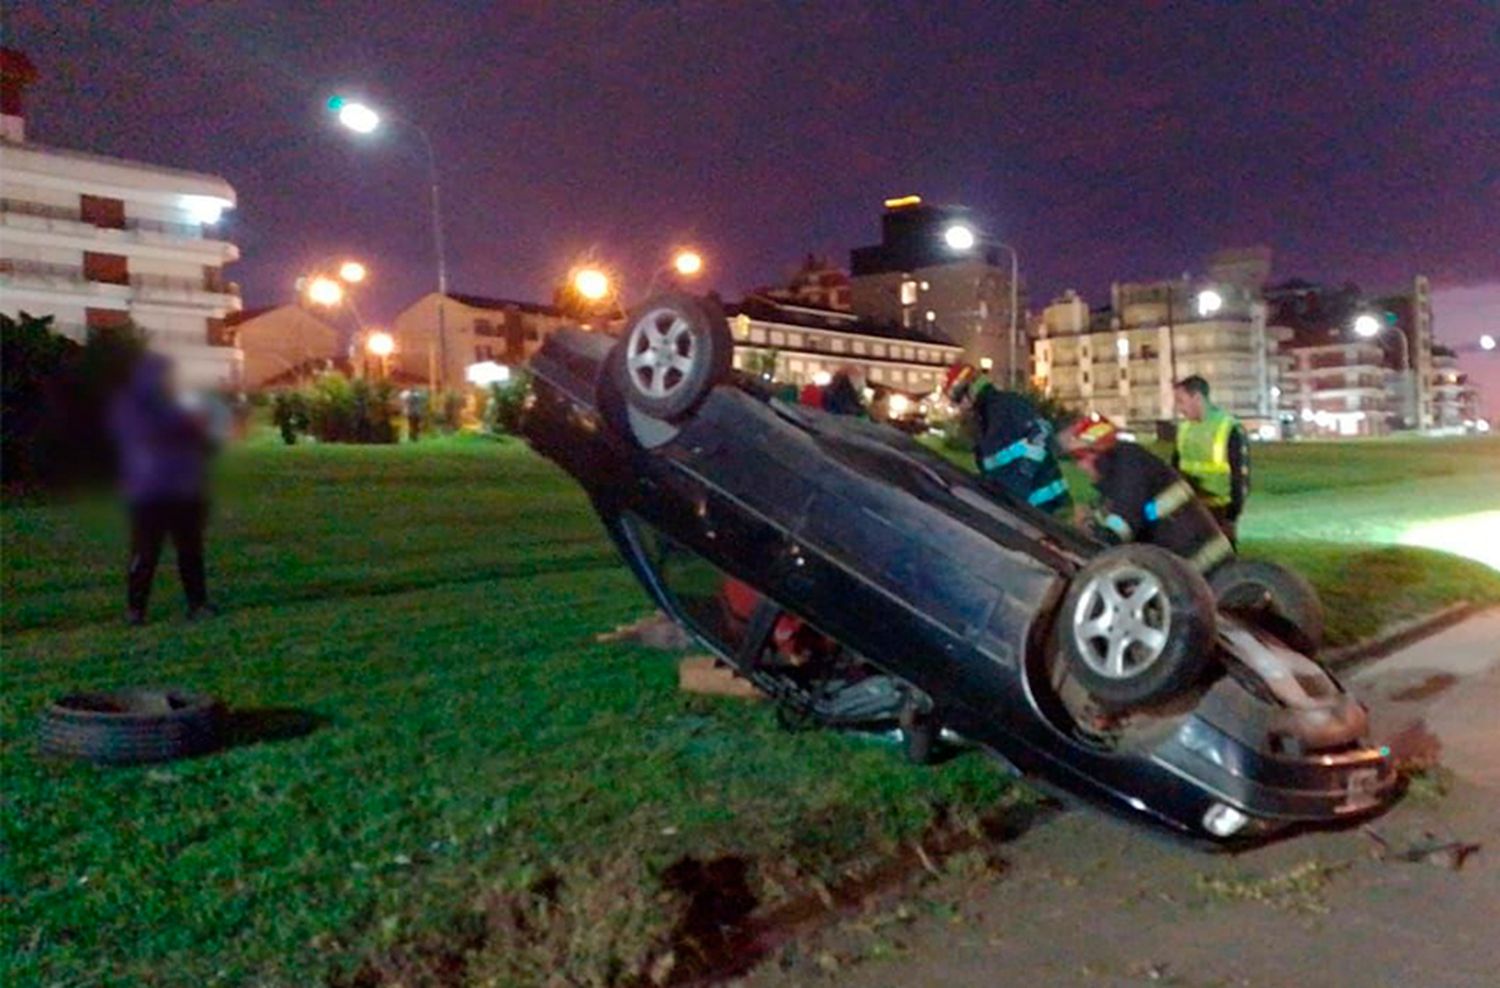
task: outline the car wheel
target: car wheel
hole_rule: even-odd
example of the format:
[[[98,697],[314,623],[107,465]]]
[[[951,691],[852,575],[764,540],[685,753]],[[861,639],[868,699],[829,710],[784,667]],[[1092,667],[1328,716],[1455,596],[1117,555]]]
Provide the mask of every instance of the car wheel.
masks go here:
[[[39,746],[43,754],[119,765],[158,762],[204,754],[221,746],[225,708],[212,696],[171,689],[126,689],[113,692],[72,694],[55,701],[42,715],[39,730]]]
[[[1317,590],[1299,574],[1275,563],[1261,560],[1234,559],[1217,568],[1208,579],[1220,608],[1272,634],[1291,647],[1309,656],[1313,655],[1323,646],[1325,615]]]
[[[722,312],[714,303],[683,293],[667,293],[654,297],[634,312],[623,341],[624,354],[618,365],[622,391],[630,405],[649,416],[670,421],[679,420],[692,411],[714,386],[727,379],[732,367],[733,340]]]
[[[1101,706],[1117,709],[1154,704],[1197,684],[1212,661],[1216,629],[1214,601],[1208,584],[1184,559],[1156,546],[1133,544],[1108,549],[1089,562],[1073,578],[1059,614],[1059,636],[1070,671]]]

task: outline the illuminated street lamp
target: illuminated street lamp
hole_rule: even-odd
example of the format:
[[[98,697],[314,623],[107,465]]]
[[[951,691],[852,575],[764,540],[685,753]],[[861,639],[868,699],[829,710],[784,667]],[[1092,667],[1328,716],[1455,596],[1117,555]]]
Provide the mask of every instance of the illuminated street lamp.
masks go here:
[[[1018,330],[1017,326],[1018,290],[1018,255],[1014,248],[1006,243],[990,240],[994,246],[1007,252],[1011,260],[1010,283],[1010,319],[1008,349],[1008,368],[1009,382],[1014,385],[1017,375]],[[958,253],[966,253],[978,245],[979,237],[971,227],[963,223],[952,223],[943,231],[943,239],[949,249]]]
[[[368,354],[378,359],[380,368],[380,379],[385,379],[388,375],[388,359],[396,351],[396,342],[393,336],[389,332],[377,330],[369,334],[366,339],[365,348]]]
[[[955,251],[967,251],[973,248],[977,242],[977,238],[973,230],[965,224],[955,223],[946,228],[943,235],[945,242],[949,248]]]
[[[602,270],[596,267],[584,267],[575,271],[572,280],[573,287],[580,297],[596,302],[606,299],[611,294],[611,281],[608,275]]]
[[[427,157],[431,221],[437,266],[437,320],[439,357],[436,386],[440,389],[446,387],[447,358],[445,302],[447,290],[446,258],[441,214],[440,193],[435,151],[430,138],[424,128],[409,119],[392,117],[397,121],[409,128],[419,137]],[[336,95],[328,101],[328,108],[335,113],[340,124],[352,132],[363,135],[370,135],[383,126],[382,115],[364,103]]]
[[[1202,317],[1209,317],[1220,311],[1224,305],[1224,298],[1218,291],[1211,289],[1205,289],[1197,294],[1196,303],[1198,314]]]
[[[675,255],[672,262],[673,268],[677,274],[686,277],[692,277],[701,273],[704,266],[703,257],[697,251],[690,249],[681,249]]]
[[[1490,334],[1482,334],[1479,339],[1479,345],[1482,351],[1494,351],[1497,345],[1495,337]]]
[[[341,281],[351,284],[357,284],[363,282],[367,276],[367,269],[362,263],[352,260],[346,260],[340,265],[338,275]]]
[[[1367,339],[1374,339],[1387,329],[1393,330],[1400,343],[1402,358],[1400,372],[1402,392],[1402,420],[1406,420],[1409,406],[1416,407],[1418,398],[1414,382],[1410,381],[1411,371],[1410,345],[1406,335],[1398,326],[1389,325],[1373,314],[1362,313],[1353,320],[1353,331],[1357,336]],[[1419,421],[1420,414],[1419,409],[1414,413],[1413,418]]]
[[[339,281],[325,275],[317,275],[306,282],[305,294],[309,301],[317,305],[327,308],[338,307],[345,299],[345,289]]]

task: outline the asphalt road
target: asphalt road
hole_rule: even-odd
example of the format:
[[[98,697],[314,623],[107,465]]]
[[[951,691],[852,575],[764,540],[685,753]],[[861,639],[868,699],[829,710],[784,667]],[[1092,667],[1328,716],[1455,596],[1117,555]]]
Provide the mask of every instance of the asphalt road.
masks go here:
[[[926,985],[1124,986],[1128,985],[1476,988],[1500,983],[1500,726],[1500,608],[1406,648],[1350,677],[1352,687],[1371,707],[1374,732],[1401,756],[1435,760],[1443,765],[1395,807],[1363,828],[1301,836],[1237,856],[1215,856],[1161,842],[1089,813],[1073,812],[1046,821],[1000,850],[1005,863],[995,878],[935,880],[897,905],[888,902],[824,930],[755,972],[747,985],[913,986]],[[1402,852],[1448,838],[1482,845],[1454,871],[1451,855],[1439,854],[1416,861],[1399,860]]]

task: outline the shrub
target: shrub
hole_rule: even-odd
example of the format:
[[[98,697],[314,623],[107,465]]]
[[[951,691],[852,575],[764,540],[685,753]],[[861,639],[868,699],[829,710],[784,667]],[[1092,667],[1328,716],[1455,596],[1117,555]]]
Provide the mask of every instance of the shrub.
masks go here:
[[[376,444],[396,443],[398,432],[395,421],[396,407],[393,385],[386,381],[372,382],[366,379],[350,379],[338,373],[326,373],[317,378],[305,394],[307,431],[322,442]]]
[[[123,386],[145,345],[144,335],[133,325],[91,331],[84,345],[52,331],[52,316],[36,317],[22,311],[17,319],[0,314],[0,376],[4,376],[0,391],[0,454],[6,485],[54,487],[106,479],[114,460],[106,412],[114,393]]]
[[[308,431],[310,424],[307,398],[303,393],[296,391],[282,391],[276,393],[271,400],[273,422],[279,430],[283,440],[288,445],[295,444],[297,435]]]
[[[531,392],[531,377],[526,371],[517,370],[508,382],[492,384],[489,389],[484,419],[486,430],[494,434],[509,435],[519,434],[522,415],[526,401]]]

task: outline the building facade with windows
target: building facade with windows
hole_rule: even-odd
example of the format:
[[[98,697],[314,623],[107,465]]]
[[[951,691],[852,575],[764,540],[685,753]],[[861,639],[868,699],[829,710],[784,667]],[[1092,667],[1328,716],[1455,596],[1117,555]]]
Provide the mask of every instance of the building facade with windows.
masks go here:
[[[778,381],[801,385],[820,382],[820,376],[851,366],[863,372],[868,385],[913,396],[927,396],[940,389],[948,368],[962,357],[963,348],[925,333],[901,330],[865,320],[848,312],[780,302],[753,294],[737,304],[726,306],[726,313],[735,343],[734,366],[742,370],[769,374]]]
[[[1383,348],[1375,341],[1355,338],[1298,346],[1289,351],[1291,366],[1286,374],[1282,394],[1283,407],[1295,417],[1295,431],[1297,435],[1330,437],[1342,436],[1382,435],[1389,431],[1393,420],[1399,420],[1400,397],[1392,386]]]
[[[6,49],[6,92],[0,148],[0,312],[54,317],[55,330],[82,341],[91,329],[132,323],[145,332],[149,347],[174,359],[181,384],[194,388],[238,388],[242,358],[225,326],[226,317],[242,308],[238,288],[224,277],[224,268],[240,256],[236,246],[214,233],[222,213],[235,206],[235,190],[219,177],[30,143],[18,93],[24,86],[18,53]]]
[[[860,317],[931,337],[940,337],[960,346],[968,362],[991,364],[998,379],[1005,380],[1010,367],[1010,258],[997,246],[984,240],[969,211],[961,206],[935,206],[922,203],[918,196],[888,200],[882,217],[882,242],[851,251],[851,309]],[[1017,369],[1024,374],[1029,348],[1024,332],[1026,327],[1024,294],[1018,290],[1015,349]],[[949,244],[944,233],[954,225],[964,225],[977,235],[973,246],[959,251]]]
[[[470,365],[491,361],[515,367],[531,357],[548,334],[564,326],[578,324],[556,307],[532,302],[450,293],[444,300],[445,345],[440,345],[437,310],[439,295],[433,291],[397,314],[390,329],[397,346],[390,363],[405,376],[430,382],[436,380],[441,351],[447,350],[446,379],[450,386],[461,386]]]
[[[241,385],[247,392],[300,385],[320,372],[348,365],[347,347],[342,344],[344,334],[328,321],[301,305],[285,304],[231,314],[226,321],[228,331],[242,355]]]
[[[1280,342],[1290,334],[1267,323],[1267,307],[1254,288],[1228,281],[1180,279],[1175,281],[1114,284],[1111,307],[1093,312],[1076,292],[1067,292],[1044,310],[1035,328],[1034,383],[1043,392],[1083,412],[1100,414],[1134,429],[1174,419],[1173,383],[1192,374],[1209,380],[1213,401],[1240,418],[1250,430],[1265,434],[1279,430],[1278,406],[1285,361],[1279,353]]]

